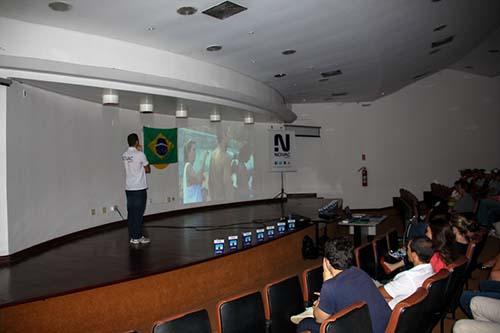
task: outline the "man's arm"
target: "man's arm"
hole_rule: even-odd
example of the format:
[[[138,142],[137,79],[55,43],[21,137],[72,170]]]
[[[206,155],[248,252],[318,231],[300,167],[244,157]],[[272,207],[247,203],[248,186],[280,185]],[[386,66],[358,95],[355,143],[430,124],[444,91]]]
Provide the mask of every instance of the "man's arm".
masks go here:
[[[151,173],[151,169],[149,164],[144,166],[145,172],[147,174]]]
[[[313,307],[313,314],[315,319],[318,324],[320,324],[330,316],[328,313],[326,313],[319,308],[319,299],[315,301]]]
[[[388,302],[394,298],[385,290],[384,286],[381,286],[378,288],[380,292],[386,301]]]

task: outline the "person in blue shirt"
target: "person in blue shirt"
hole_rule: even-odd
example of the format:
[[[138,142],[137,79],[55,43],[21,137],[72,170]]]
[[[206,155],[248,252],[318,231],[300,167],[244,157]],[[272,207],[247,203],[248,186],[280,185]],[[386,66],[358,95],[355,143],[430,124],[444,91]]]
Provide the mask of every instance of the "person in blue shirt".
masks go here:
[[[323,284],[321,290],[319,299],[314,303],[313,308],[314,318],[307,318],[298,323],[297,332],[309,332],[314,333],[318,332],[322,322],[330,316],[349,306],[358,301],[363,301],[367,303],[371,319],[371,325],[374,333],[384,333],[391,314],[391,310],[372,280],[367,273],[353,266],[353,246],[351,241],[346,238],[336,238],[325,243],[325,252],[323,260]]]

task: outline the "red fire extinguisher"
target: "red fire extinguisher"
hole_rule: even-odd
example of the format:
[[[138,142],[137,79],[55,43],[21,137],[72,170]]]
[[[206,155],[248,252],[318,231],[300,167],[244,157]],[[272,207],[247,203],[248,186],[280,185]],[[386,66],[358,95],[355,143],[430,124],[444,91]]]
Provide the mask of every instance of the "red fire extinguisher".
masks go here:
[[[366,167],[362,167],[357,171],[360,172],[361,172],[362,184],[363,187],[367,187],[368,185],[368,174],[367,169]]]

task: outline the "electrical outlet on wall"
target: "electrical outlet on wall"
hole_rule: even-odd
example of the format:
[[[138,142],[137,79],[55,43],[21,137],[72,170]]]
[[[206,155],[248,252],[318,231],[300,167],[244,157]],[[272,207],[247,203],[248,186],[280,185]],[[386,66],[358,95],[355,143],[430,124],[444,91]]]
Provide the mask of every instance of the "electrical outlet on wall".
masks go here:
[[[107,213],[107,207],[102,207],[102,213],[105,214]]]
[[[95,208],[91,208],[90,210],[90,214],[91,216],[95,216],[96,214],[96,209]]]

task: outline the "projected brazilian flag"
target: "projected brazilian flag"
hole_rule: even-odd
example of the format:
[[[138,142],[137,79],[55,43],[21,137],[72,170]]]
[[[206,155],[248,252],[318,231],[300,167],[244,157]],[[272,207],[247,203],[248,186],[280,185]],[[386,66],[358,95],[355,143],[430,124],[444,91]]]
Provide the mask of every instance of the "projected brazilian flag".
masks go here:
[[[177,128],[167,129],[149,128],[144,126],[144,152],[150,164],[166,164],[177,163],[178,159],[177,154]]]

